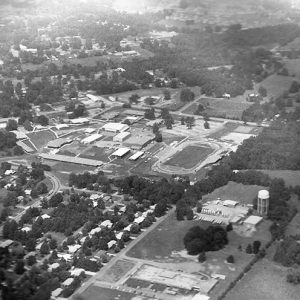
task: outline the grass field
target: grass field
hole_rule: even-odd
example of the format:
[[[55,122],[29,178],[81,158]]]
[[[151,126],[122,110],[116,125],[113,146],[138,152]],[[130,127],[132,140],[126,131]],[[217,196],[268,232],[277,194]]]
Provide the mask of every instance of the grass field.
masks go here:
[[[119,260],[111,266],[99,280],[109,282],[116,282],[120,279],[130,270],[134,267],[135,263],[127,260]]]
[[[290,76],[294,76],[295,74],[296,79],[300,79],[300,60],[299,58],[297,59],[288,59],[284,61],[284,65],[287,69],[289,73]]]
[[[118,290],[108,289],[110,288],[105,288],[93,285],[94,286],[91,286],[82,293],[81,295],[84,300],[130,300],[134,298],[134,294],[129,293]],[[142,300],[143,298],[139,299]]]
[[[205,108],[204,112],[207,113],[208,116],[228,118],[241,119],[242,114],[245,109],[252,105],[251,103],[244,101],[240,101],[229,99],[206,98],[202,98],[196,102],[192,104],[182,111],[184,113],[194,115],[194,113],[197,109],[198,105],[201,103]]]
[[[112,150],[101,148],[95,146],[93,147],[88,149],[81,154],[80,153],[80,157],[85,158],[99,160],[104,162],[108,162],[109,161],[108,156],[114,152],[114,150]]]
[[[38,149],[42,148],[42,147],[46,146],[49,141],[56,139],[56,137],[54,133],[52,131],[48,130],[43,130],[39,131],[33,132],[27,134],[28,137],[31,141],[36,147]]]
[[[228,184],[219,188],[215,190],[210,194],[204,196],[203,199],[205,201],[211,200],[215,200],[219,198],[222,200],[232,200],[240,202],[242,204],[252,204],[253,199],[257,196],[259,190],[264,189],[265,189],[265,187],[254,185],[244,185],[240,183],[230,182]]]
[[[7,191],[7,190],[3,188],[1,189],[0,190],[0,215],[2,211],[4,206],[3,205],[4,198],[6,197],[8,192]]]
[[[268,98],[274,97],[273,98],[275,99],[281,96],[284,92],[289,90],[292,82],[294,81],[294,77],[283,76],[274,74],[268,77],[260,83],[260,86],[264,86],[267,90],[267,94]]]
[[[278,265],[272,262],[267,259],[263,259],[254,265],[252,268],[232,290],[228,294],[225,298],[225,300],[261,300],[259,299],[268,300],[294,300],[299,299],[300,291],[300,285],[293,285],[286,282],[287,268]]]
[[[282,178],[287,186],[293,186],[300,185],[300,171],[298,170],[258,170],[268,175],[272,178]]]
[[[187,169],[189,169],[195,166],[200,162],[206,158],[211,152],[212,154],[212,150],[210,147],[200,146],[187,146],[164,163],[166,165],[170,165],[180,167]]]

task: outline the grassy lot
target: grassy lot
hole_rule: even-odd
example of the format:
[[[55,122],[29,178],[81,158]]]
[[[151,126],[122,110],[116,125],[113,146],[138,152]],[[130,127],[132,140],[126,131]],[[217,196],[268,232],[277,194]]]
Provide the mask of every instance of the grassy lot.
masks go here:
[[[289,90],[292,82],[294,81],[294,77],[283,76],[274,74],[268,77],[260,83],[260,86],[266,87],[267,91],[268,98],[274,97],[275,99],[281,96],[284,92]]]
[[[114,150],[112,150],[104,148],[99,148],[95,146],[93,147],[88,149],[81,154],[80,153],[80,157],[85,158],[93,159],[98,160],[105,162],[107,162],[109,161],[108,156],[114,152]]]
[[[208,138],[219,139],[224,136],[232,132],[237,128],[239,127],[239,124],[237,123],[232,122],[228,122],[224,124],[223,127],[218,130],[219,131],[214,132],[208,136]]]
[[[127,260],[118,260],[115,264],[111,266],[99,280],[109,282],[116,282],[120,279],[130,270],[134,267],[135,263]]]
[[[237,119],[241,119],[242,114],[245,109],[252,105],[251,103],[245,101],[240,101],[229,99],[206,98],[203,98],[187,107],[183,112],[184,113],[194,115],[194,113],[197,109],[199,102],[206,108],[204,112],[208,114],[208,116],[219,117],[224,117]]]
[[[272,178],[282,178],[287,186],[293,186],[300,185],[300,171],[298,170],[259,170],[268,175]]]
[[[290,76],[294,76],[294,74],[296,78],[294,79],[300,79],[300,60],[299,58],[297,59],[288,59],[284,61],[284,65],[288,70]]]
[[[261,299],[266,300],[294,300],[299,299],[300,291],[300,285],[293,285],[286,282],[287,268],[278,265],[272,262],[267,259],[263,259],[254,265],[252,268],[234,288],[228,294],[225,298],[225,300],[257,300]]]
[[[213,200],[215,200],[219,198],[222,200],[232,200],[240,202],[242,204],[252,204],[253,200],[257,195],[259,190],[264,189],[266,188],[261,186],[255,185],[244,185],[240,183],[230,182],[228,184],[219,188],[215,190],[211,193],[207,195],[206,194],[203,198],[204,201]]]
[[[87,289],[81,294],[82,298],[86,300],[129,300],[133,299],[134,295],[130,293],[121,291],[119,290],[115,290],[107,288],[105,288],[93,285],[94,286],[91,286]]]
[[[31,141],[36,147],[38,149],[42,148],[42,147],[46,146],[49,141],[56,139],[56,137],[54,133],[52,131],[48,130],[41,130],[43,131],[32,132],[27,134],[28,137]]]
[[[170,165],[180,167],[187,169],[191,168],[195,166],[201,161],[205,159],[211,152],[212,154],[212,150],[210,147],[200,146],[186,146],[182,151],[178,152],[163,164],[168,165]]]

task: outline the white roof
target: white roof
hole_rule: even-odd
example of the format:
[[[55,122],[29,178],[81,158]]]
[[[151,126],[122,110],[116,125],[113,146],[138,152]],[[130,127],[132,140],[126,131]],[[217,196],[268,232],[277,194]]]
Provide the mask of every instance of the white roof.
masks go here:
[[[83,131],[86,133],[91,133],[97,130],[94,128],[87,128]]]
[[[111,240],[111,241],[107,243],[109,249],[118,242],[114,241],[116,240]]]
[[[129,156],[129,160],[135,160],[142,156],[144,153],[143,151],[139,151],[137,152],[130,157]]]
[[[116,237],[119,241],[121,239],[124,233],[125,232],[118,232],[120,233],[116,234]]]
[[[258,193],[258,198],[263,199],[268,199],[269,197],[269,192],[266,190],[260,190]]]
[[[96,233],[101,231],[101,229],[102,228],[98,227],[93,229],[88,233],[91,235],[95,234]]]
[[[102,97],[96,95],[90,94],[86,94],[86,98],[87,97],[91,100],[95,101],[99,101],[102,100]]]
[[[73,260],[72,259],[72,255],[71,254],[63,253],[59,253],[57,254],[59,258],[63,258],[67,261]]]
[[[195,295],[191,300],[208,300],[211,298],[209,296],[201,294],[202,293],[199,293]]]
[[[234,206],[238,204],[238,202],[237,201],[229,200],[225,200],[224,202],[223,200],[223,205],[226,206]]]
[[[63,289],[61,288],[57,288],[57,289],[51,292],[51,296],[55,298],[57,297],[62,293]]]
[[[101,138],[103,135],[97,133],[92,135],[91,135],[81,140],[82,143],[87,144],[95,141]]]
[[[125,131],[130,128],[129,127],[127,124],[118,123],[110,122],[106,124],[101,128],[107,131],[113,131],[111,132],[121,131],[119,132],[124,131]]]
[[[47,219],[51,217],[47,214],[44,214],[40,217],[43,219]]]
[[[261,222],[263,218],[259,216],[252,216],[254,215],[250,216],[243,222],[246,224],[252,225],[256,225],[260,222]]]
[[[125,147],[124,148],[120,148],[111,155],[121,157],[123,156],[129,152],[130,152],[130,149]]]
[[[128,226],[124,228],[124,231],[130,231],[130,230],[133,225],[134,224],[129,224]]]
[[[20,230],[26,232],[32,231],[31,230],[31,228],[29,227],[24,227]]]
[[[97,194],[92,194],[91,196],[90,194],[90,199],[93,200],[97,200],[101,198],[101,195]]]
[[[77,124],[88,123],[89,121],[89,119],[87,118],[75,118],[77,119],[72,119],[69,121],[73,124]]]
[[[101,226],[111,228],[112,224],[113,223],[109,220],[107,220],[103,221],[100,225]]]
[[[114,137],[114,139],[121,139],[126,137],[130,135],[131,133],[127,131],[122,131],[124,132],[121,132]]]
[[[144,216],[141,216],[137,218],[133,221],[138,224],[139,224],[143,222],[145,218]]]
[[[79,250],[82,246],[77,244],[73,245],[68,246],[68,250],[70,253],[74,253]]]
[[[85,270],[81,268],[76,268],[70,271],[70,272],[72,276],[78,276],[83,272],[85,272]]]
[[[67,279],[62,283],[64,286],[68,286],[71,285],[74,280],[74,278],[71,278],[71,277]]]
[[[59,263],[54,263],[48,266],[50,267],[48,268],[49,270],[50,271],[58,268],[60,265]]]

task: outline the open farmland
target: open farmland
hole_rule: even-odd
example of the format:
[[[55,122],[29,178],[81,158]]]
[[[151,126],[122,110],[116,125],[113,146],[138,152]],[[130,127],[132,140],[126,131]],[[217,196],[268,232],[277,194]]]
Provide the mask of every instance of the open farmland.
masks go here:
[[[211,200],[215,200],[219,198],[222,200],[232,200],[240,202],[242,204],[252,204],[254,198],[257,197],[258,191],[266,188],[262,186],[252,185],[244,185],[240,183],[230,182],[228,184],[219,188],[215,190],[211,193],[203,197],[203,200],[206,201]]]
[[[300,60],[299,58],[297,59],[288,59],[284,61],[284,64],[287,69],[290,76],[294,76],[297,78],[295,79],[300,79]]]
[[[197,109],[198,105],[201,104],[205,107],[204,113],[207,113],[208,116],[217,117],[237,119],[241,119],[243,111],[253,104],[245,101],[238,100],[218,98],[201,98],[196,102],[187,107],[183,112],[184,113],[193,115]]]
[[[31,132],[27,134],[28,137],[37,149],[39,149],[47,145],[48,142],[53,140],[57,138],[55,134],[50,130],[40,130],[42,131]]]
[[[211,152],[212,154],[212,150],[210,147],[200,146],[188,146],[179,152],[178,152],[172,157],[163,164],[189,169],[195,166],[201,161],[205,159]]]
[[[298,170],[258,170],[268,175],[272,178],[282,178],[285,182],[286,186],[291,186],[293,187],[297,185],[300,185],[300,171]]]
[[[286,282],[287,268],[278,265],[272,262],[267,259],[263,259],[254,265],[252,268],[232,290],[228,294],[225,298],[225,300],[257,300],[261,299],[266,300],[294,300],[299,299],[300,291],[300,285],[293,285]]]
[[[281,96],[282,96],[285,91],[289,91],[291,85],[295,78],[291,77],[274,74],[268,77],[260,83],[260,86],[262,86],[267,89],[267,94],[268,98],[274,97],[273,98],[275,99]]]

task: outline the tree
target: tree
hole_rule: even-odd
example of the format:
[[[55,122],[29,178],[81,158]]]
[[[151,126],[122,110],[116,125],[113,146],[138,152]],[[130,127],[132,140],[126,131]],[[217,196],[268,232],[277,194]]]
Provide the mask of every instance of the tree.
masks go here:
[[[226,227],[226,231],[228,232],[233,230],[233,228],[232,223],[229,223]]]
[[[186,215],[187,220],[193,220],[194,214],[192,209],[190,207],[188,210],[187,208]]]
[[[41,246],[40,251],[40,252],[42,255],[46,255],[50,253],[48,244],[45,240]]]
[[[181,117],[181,125],[185,125],[185,118],[183,117]]]
[[[170,100],[171,99],[171,95],[169,90],[166,89],[163,91],[164,95],[164,100]]]
[[[206,254],[203,250],[199,255],[198,258],[198,262],[202,263],[206,261]]]
[[[162,140],[162,134],[159,132],[158,131],[155,135],[155,141],[159,143],[162,142],[163,138]]]
[[[265,87],[261,86],[260,85],[258,92],[262,97],[266,97],[267,95],[267,91]]]
[[[256,254],[258,253],[260,249],[261,243],[259,240],[255,240],[253,243],[253,248],[252,246],[253,250],[253,253]]]
[[[43,182],[39,182],[36,187],[37,192],[39,195],[42,194],[46,194],[48,191],[47,185]]]
[[[40,115],[39,117],[38,115],[36,122],[43,126],[45,126],[49,125],[49,119],[44,115]]]
[[[295,93],[299,92],[300,85],[299,84],[297,81],[293,81],[290,88],[289,92],[291,93]]]
[[[131,103],[137,104],[138,103],[138,99],[141,97],[137,94],[132,94],[129,98],[130,103],[133,104]]]
[[[183,102],[189,102],[194,100],[195,96],[195,95],[189,88],[185,88],[181,90],[180,96],[180,100]]]
[[[26,244],[26,250],[30,252],[35,250],[36,244],[36,240],[32,238],[28,238],[30,239],[27,239]]]
[[[13,119],[9,119],[7,122],[6,127],[6,131],[13,131],[18,129],[18,125],[16,121]]]
[[[57,243],[56,239],[52,238],[51,239],[49,242],[49,245],[50,249],[54,250],[55,249],[57,248]]]
[[[206,120],[204,123],[204,128],[206,129],[210,129],[210,126],[208,122]]]
[[[252,254],[253,252],[251,244],[248,244],[246,248],[246,253],[248,254]]]
[[[28,131],[32,131],[33,129],[33,128],[30,121],[29,120],[25,120],[24,124],[23,122],[24,129]]]
[[[155,118],[155,112],[154,108],[150,108],[152,109],[146,109],[144,115],[145,119],[154,120]]]
[[[234,259],[233,255],[229,255],[226,260],[227,262],[231,264],[234,263]]]
[[[18,259],[15,266],[15,270],[14,270],[16,274],[20,275],[24,273],[25,271],[24,264],[25,266],[24,261],[23,259]]]
[[[36,262],[36,257],[33,255],[31,255],[27,257],[26,261],[28,266],[33,266],[37,261]]]

